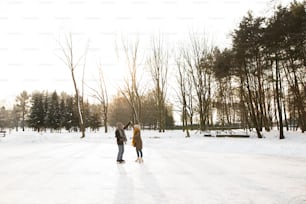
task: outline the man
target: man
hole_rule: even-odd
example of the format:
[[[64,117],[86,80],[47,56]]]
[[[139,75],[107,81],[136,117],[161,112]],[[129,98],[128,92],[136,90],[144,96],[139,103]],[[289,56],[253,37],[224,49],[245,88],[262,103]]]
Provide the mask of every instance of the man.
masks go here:
[[[118,121],[117,126],[115,133],[115,136],[117,140],[118,150],[117,159],[117,163],[124,163],[125,161],[123,160],[124,146],[124,142],[125,144],[127,140],[124,129],[125,130],[131,123],[131,122],[124,126],[123,125],[120,121],[119,123]]]

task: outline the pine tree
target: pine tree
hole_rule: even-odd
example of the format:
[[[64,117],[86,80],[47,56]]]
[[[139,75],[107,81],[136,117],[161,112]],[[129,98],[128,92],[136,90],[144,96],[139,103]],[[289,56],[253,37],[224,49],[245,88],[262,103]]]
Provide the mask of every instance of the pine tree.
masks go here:
[[[66,101],[65,109],[64,114],[65,114],[64,119],[64,124],[63,124],[66,130],[70,131],[74,124],[73,123],[73,119],[74,121],[73,117],[74,113],[73,115],[73,108],[74,104],[73,103],[73,99],[72,97],[68,97]]]
[[[60,127],[58,128],[63,128],[65,126],[66,114],[66,108],[65,99],[63,98],[61,98],[61,101],[59,107],[60,120],[59,124],[60,122]]]
[[[59,101],[58,96],[56,92],[57,91],[53,92],[51,97],[50,102],[48,106],[49,124],[51,129],[58,130],[60,127],[61,118],[59,105]]]
[[[29,127],[31,127],[38,131],[39,133],[44,126],[45,113],[44,108],[43,99],[43,95],[40,93],[34,93],[32,97],[32,106],[30,110],[29,121]]]

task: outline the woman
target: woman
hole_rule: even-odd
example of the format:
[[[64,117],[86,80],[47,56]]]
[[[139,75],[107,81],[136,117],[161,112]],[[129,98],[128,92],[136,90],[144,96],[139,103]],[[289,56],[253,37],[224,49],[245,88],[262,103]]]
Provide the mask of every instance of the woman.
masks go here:
[[[143,161],[142,145],[142,141],[140,131],[140,126],[138,125],[134,125],[133,130],[133,132],[132,145],[136,148],[137,158],[135,162],[137,162],[142,163]]]

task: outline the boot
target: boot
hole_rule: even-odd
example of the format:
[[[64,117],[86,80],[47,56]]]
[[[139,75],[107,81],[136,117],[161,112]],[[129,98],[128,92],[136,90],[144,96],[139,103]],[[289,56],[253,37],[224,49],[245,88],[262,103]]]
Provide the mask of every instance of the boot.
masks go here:
[[[139,163],[143,163],[144,162],[142,157],[140,158],[139,159]]]
[[[140,162],[140,157],[139,157],[134,161],[136,162]]]

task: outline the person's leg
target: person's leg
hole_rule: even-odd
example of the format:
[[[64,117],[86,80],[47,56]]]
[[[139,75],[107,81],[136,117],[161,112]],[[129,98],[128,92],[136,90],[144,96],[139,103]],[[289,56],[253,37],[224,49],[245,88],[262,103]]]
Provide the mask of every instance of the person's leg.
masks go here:
[[[123,150],[124,152],[123,147],[123,145],[118,145],[119,150],[118,153],[117,161],[121,161],[123,156]]]
[[[135,162],[139,162],[139,153],[136,147],[137,159],[136,158]]]
[[[124,145],[122,145],[121,158],[121,159],[119,160],[124,161],[123,159],[124,149]]]
[[[121,147],[120,146],[122,145],[118,145],[118,152],[117,157],[117,161],[120,161],[121,151]]]
[[[138,150],[140,155],[139,160],[140,163],[144,162],[143,161],[143,154],[141,149]]]
[[[143,153],[142,150],[139,150],[140,154],[141,159],[143,157]]]
[[[137,149],[136,148],[137,157],[139,157],[139,153]]]

